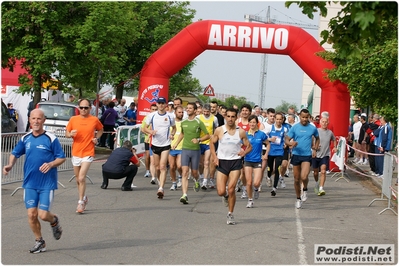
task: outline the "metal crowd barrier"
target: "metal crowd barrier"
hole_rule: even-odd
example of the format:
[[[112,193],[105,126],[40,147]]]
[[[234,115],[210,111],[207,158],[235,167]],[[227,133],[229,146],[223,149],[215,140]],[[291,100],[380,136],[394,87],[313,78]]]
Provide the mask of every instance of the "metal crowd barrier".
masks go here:
[[[14,148],[20,139],[27,133],[25,132],[20,132],[16,133],[2,133],[1,136],[2,168],[8,164],[11,153]],[[63,171],[68,171],[73,170],[73,166],[71,161],[72,153],[72,138],[65,138],[65,130],[61,130],[56,132],[53,132],[59,140],[63,149],[67,160],[57,168],[58,172]],[[25,154],[19,158],[17,160],[11,171],[6,175],[2,175],[2,185],[15,183],[23,181],[24,175],[23,171],[25,160]],[[21,187],[17,187],[10,196],[13,196]],[[58,184],[64,188],[66,187],[62,183],[58,181]]]
[[[141,124],[136,124],[138,125],[130,126],[119,126],[117,129],[116,133],[116,137],[115,148],[120,148],[125,140],[129,140],[131,141],[133,146],[136,150],[136,154],[141,154],[145,152],[144,142],[145,134],[141,132],[140,127],[141,129]]]
[[[130,126],[119,126],[117,129],[116,133],[116,137],[115,148],[120,148],[125,140],[129,140],[131,141],[133,146],[136,150],[136,154],[138,155],[140,162],[143,166],[145,166],[144,159],[145,148],[144,144],[145,134],[141,132],[140,127],[141,129],[141,124],[136,124],[138,125]]]
[[[394,157],[391,153],[386,153],[385,152],[384,157],[383,179],[382,186],[382,191],[381,196],[382,197],[373,199],[368,206],[370,206],[376,201],[388,201],[388,206],[380,212],[378,213],[380,214],[386,211],[386,210],[390,210],[397,215],[396,211],[390,206],[393,206],[391,202],[392,198],[392,188],[393,166]],[[383,197],[385,196],[386,198]]]
[[[124,140],[130,140],[139,155],[143,154],[145,152],[144,141],[145,134],[140,131],[141,124],[133,126],[121,126],[117,128],[115,148],[121,147]],[[20,139],[27,133],[25,132],[17,132],[15,133],[1,133],[2,168],[3,167],[8,164],[10,154]],[[64,151],[67,160],[57,168],[58,172],[73,170],[72,159],[72,145],[73,139],[65,137],[65,129],[61,129],[51,133],[57,136]],[[24,175],[23,168],[25,160],[25,154],[18,159],[10,172],[6,175],[2,175],[2,185],[15,183],[23,181]],[[13,196],[21,187],[17,187],[10,196]],[[64,188],[66,187],[62,183],[58,181],[58,184]],[[74,174],[69,181],[70,182],[75,178]],[[86,176],[92,184],[93,183],[89,176]],[[141,163],[143,163],[141,159]]]

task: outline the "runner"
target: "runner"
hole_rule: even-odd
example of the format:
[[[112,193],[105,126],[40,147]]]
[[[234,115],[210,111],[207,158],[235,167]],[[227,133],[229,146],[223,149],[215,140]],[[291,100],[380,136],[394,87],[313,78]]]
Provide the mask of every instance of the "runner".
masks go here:
[[[229,208],[229,211],[227,215],[227,225],[235,225],[233,213],[236,200],[235,189],[242,167],[242,158],[252,150],[252,146],[249,142],[245,131],[236,125],[235,122],[237,119],[237,110],[233,108],[228,108],[225,116],[226,124],[223,126],[217,128],[210,143],[211,153],[214,159],[214,163],[218,166],[217,179],[217,189],[218,195],[222,197],[225,206]],[[218,152],[216,155],[215,143],[218,142]],[[245,150],[240,147],[244,144]],[[225,189],[228,184],[228,190]]]

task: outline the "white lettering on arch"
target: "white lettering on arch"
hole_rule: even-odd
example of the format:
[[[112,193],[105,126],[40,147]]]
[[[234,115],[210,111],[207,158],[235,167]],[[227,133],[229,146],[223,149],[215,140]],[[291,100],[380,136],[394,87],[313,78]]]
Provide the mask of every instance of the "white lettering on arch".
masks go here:
[[[238,30],[237,39],[237,47],[251,47],[251,37],[252,31],[250,27],[244,26],[239,26]]]
[[[252,28],[248,26],[242,26],[224,25],[216,24],[211,24],[208,41],[208,45],[213,46],[238,47],[253,48],[258,48],[259,46],[263,49],[270,49],[283,50],[287,48],[288,46],[289,31],[284,28],[260,27],[256,26]]]
[[[287,48],[288,44],[288,30],[283,28],[278,28],[275,33],[274,36],[274,44],[275,48],[279,50],[283,50]]]
[[[266,28],[262,27],[261,29],[260,27],[261,44],[261,48],[268,49],[270,49],[272,45],[273,41],[273,38],[275,29],[273,28]]]
[[[211,27],[208,40],[208,45],[213,45],[222,46],[222,40],[221,25],[216,24],[212,24]]]
[[[223,46],[236,46],[236,40],[237,28],[234,26],[229,25],[225,25],[224,27],[223,34]]]

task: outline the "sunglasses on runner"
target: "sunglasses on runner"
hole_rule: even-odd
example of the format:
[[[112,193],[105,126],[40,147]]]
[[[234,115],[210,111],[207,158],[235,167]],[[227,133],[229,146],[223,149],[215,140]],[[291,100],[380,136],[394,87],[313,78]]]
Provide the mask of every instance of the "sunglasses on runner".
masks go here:
[[[79,106],[79,109],[84,110],[82,109],[87,110],[91,107],[85,106]]]

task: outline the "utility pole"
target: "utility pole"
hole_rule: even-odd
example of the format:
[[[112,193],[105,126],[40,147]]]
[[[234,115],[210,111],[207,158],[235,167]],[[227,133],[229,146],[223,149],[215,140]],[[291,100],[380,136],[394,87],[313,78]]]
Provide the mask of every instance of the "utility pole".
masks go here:
[[[318,29],[317,25],[302,23],[289,22],[281,21],[274,19],[270,19],[270,6],[268,6],[266,17],[262,17],[255,15],[251,15],[247,14],[243,16],[246,22],[258,22],[268,24],[276,24],[291,25],[299,27],[306,29]],[[268,54],[262,54],[261,63],[260,79],[259,86],[259,92],[260,100],[259,105],[261,108],[265,108],[265,97],[266,93],[267,75],[268,58]]]

